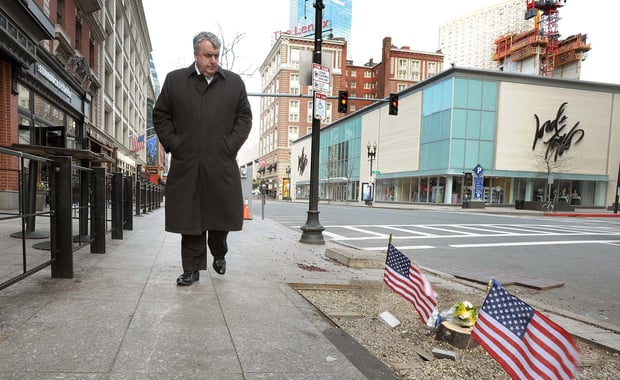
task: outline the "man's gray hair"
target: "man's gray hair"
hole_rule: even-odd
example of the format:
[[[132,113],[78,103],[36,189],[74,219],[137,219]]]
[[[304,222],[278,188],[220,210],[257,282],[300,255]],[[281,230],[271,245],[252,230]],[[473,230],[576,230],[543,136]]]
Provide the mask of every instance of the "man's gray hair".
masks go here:
[[[219,49],[221,47],[221,43],[218,37],[214,34],[210,32],[199,32],[193,39],[193,47],[195,52],[199,50],[198,49],[199,45],[202,41],[207,40],[212,44],[215,49]]]

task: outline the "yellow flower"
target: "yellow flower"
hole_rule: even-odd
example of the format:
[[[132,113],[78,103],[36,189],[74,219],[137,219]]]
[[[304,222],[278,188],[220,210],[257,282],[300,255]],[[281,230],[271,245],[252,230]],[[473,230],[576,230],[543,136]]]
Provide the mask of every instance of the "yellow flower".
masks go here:
[[[462,301],[455,303],[452,307],[452,311],[455,323],[461,326],[465,327],[469,327],[474,325],[476,321],[477,316],[479,307],[474,306],[471,302],[467,301]]]

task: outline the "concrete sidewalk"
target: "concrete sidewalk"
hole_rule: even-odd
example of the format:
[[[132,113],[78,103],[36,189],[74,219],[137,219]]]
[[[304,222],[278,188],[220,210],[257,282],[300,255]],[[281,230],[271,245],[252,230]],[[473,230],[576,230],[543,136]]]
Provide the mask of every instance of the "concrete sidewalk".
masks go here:
[[[269,220],[254,219],[245,222],[243,231],[230,234],[227,274],[222,276],[203,270],[199,282],[187,287],[177,287],[175,281],[180,272],[180,235],[164,233],[164,208],[134,219],[134,231],[124,231],[124,240],[107,240],[107,254],[91,254],[87,247],[75,252],[75,278],[68,280],[51,278],[49,270],[44,270],[0,292],[0,378],[39,379],[63,378],[116,379],[390,379],[395,377],[388,368],[328,320],[291,287],[291,283],[347,284],[363,281],[382,281],[383,269],[352,269],[325,258],[325,252],[331,245],[314,246],[298,243],[301,233]],[[569,318],[556,315],[563,327],[582,338],[619,351],[619,334]]]
[[[175,281],[180,272],[180,235],[164,233],[164,208],[134,219],[134,231],[124,231],[124,240],[107,240],[107,254],[91,254],[87,247],[75,252],[75,275],[73,279],[53,279],[46,269],[0,292],[0,378],[39,379],[65,378],[80,379],[328,379],[393,378],[391,371],[330,322],[291,287],[289,283],[347,283],[357,280],[381,280],[382,270],[354,270],[324,259],[325,246],[308,246],[298,242],[301,233],[268,220],[245,220],[244,231],[230,234],[227,274],[222,276],[206,271],[201,272],[200,281],[188,287],[178,287]],[[326,271],[307,270],[314,267],[321,268]]]

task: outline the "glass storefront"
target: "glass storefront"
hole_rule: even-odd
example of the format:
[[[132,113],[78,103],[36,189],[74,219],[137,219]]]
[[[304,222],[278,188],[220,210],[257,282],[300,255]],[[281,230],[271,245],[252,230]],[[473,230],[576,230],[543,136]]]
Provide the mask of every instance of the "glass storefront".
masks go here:
[[[514,178],[508,177],[490,176],[483,179],[483,200],[488,205],[513,205],[517,200],[534,201],[546,201],[549,197],[557,202],[568,202],[572,205],[594,205],[594,192],[596,185],[596,181],[566,180],[557,180],[549,187],[547,179]],[[376,184],[375,197],[375,202],[425,203],[448,204],[461,204],[464,199],[470,199],[473,191],[470,180],[468,184],[464,176],[431,176],[427,177],[411,177],[384,179],[378,179]],[[452,191],[446,192],[446,185]]]
[[[73,117],[52,104],[41,96],[21,84],[18,84],[18,111],[19,117],[18,128],[19,132],[18,143],[23,144],[27,144],[68,148],[77,149],[82,149],[81,128],[81,123]]]

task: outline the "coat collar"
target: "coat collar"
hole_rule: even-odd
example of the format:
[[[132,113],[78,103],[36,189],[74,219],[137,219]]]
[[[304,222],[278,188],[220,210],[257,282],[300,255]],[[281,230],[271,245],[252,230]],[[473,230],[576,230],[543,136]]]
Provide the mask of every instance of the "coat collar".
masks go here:
[[[194,61],[186,70],[188,78],[189,77],[196,76],[198,75],[196,71],[195,65]],[[214,78],[218,76],[222,78],[222,79],[226,79],[226,70],[224,69],[220,66],[214,77]]]

